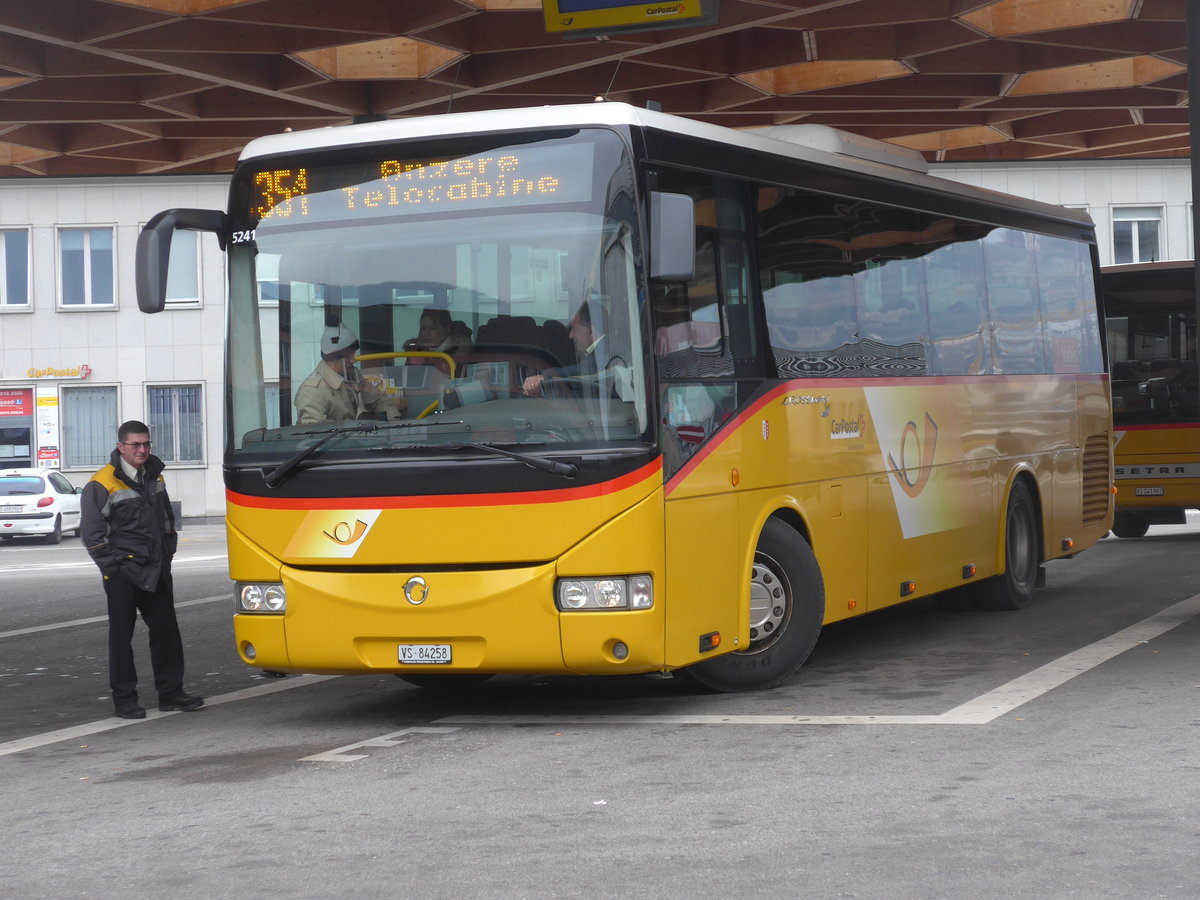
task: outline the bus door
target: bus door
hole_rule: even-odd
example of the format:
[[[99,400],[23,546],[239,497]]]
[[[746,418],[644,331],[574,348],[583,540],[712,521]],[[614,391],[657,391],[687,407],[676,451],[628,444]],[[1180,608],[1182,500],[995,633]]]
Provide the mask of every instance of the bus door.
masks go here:
[[[758,344],[750,303],[750,277],[745,188],[735,180],[699,174],[664,171],[651,175],[659,189],[689,195],[695,204],[695,273],[689,282],[653,285],[653,346],[659,385],[660,437],[665,473],[666,661],[672,666],[701,659],[700,637],[719,632],[723,650],[728,649],[749,614],[740,601],[747,588],[743,573],[746,539],[740,526],[737,488],[729,476],[739,457],[738,435],[723,427],[731,422],[749,373],[761,376],[761,364],[755,358]]]

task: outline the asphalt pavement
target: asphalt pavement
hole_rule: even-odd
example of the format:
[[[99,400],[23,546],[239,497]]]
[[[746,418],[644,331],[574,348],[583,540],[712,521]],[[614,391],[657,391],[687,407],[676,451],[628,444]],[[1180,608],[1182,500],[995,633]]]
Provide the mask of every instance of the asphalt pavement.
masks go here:
[[[190,688],[209,698],[200,712],[152,714],[138,722],[111,719],[104,670],[104,625],[96,576],[76,540],[54,547],[0,547],[0,782],[4,787],[5,840],[0,844],[0,896],[18,898],[169,896],[181,900],[248,893],[294,897],[701,897],[795,895],[823,898],[1191,898],[1200,895],[1195,849],[1200,831],[1200,797],[1195,789],[1200,686],[1200,528],[1192,524],[1133,540],[1107,539],[1075,560],[1052,564],[1032,607],[1016,613],[944,610],[928,599],[826,628],[813,660],[793,683],[771,691],[715,696],[675,679],[499,677],[473,692],[450,694],[413,688],[389,676],[271,678],[239,663],[232,647],[232,599],[219,526],[185,529],[176,577]]]

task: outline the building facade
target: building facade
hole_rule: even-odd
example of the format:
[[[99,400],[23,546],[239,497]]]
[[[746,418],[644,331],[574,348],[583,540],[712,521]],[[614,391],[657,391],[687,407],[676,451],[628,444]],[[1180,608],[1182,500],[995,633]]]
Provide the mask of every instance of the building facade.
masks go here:
[[[109,458],[120,421],[137,418],[151,425],[154,450],[170,467],[170,489],[185,517],[222,516],[224,497],[221,475],[221,420],[225,281],[222,255],[214,235],[187,233],[173,262],[167,311],[147,316],[138,311],[134,285],[135,246],[141,226],[155,213],[168,207],[224,207],[229,178],[224,176],[103,179],[0,179],[0,468],[40,466],[59,469],[77,486]]]
[[[223,350],[225,291],[224,257],[213,234],[176,233],[165,312],[146,316],[137,309],[134,284],[135,245],[142,225],[157,212],[172,207],[224,208],[229,184],[226,176],[164,176],[138,178],[0,179],[0,468],[39,466],[59,469],[77,486],[109,458],[119,422],[135,418],[150,424],[156,452],[170,468],[170,488],[186,518],[217,518],[225,514],[222,475]],[[1071,161],[1012,164],[937,164],[931,173],[986,188],[1087,210],[1096,222],[1102,264],[1192,257],[1191,174],[1188,160]]]

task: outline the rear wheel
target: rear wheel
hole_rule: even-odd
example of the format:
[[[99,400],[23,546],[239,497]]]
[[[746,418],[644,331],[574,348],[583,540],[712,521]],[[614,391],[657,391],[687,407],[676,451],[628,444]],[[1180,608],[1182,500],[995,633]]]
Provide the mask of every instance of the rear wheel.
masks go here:
[[[56,516],[54,522],[53,530],[44,536],[45,543],[50,544],[60,544],[62,537],[61,520],[61,516]]]
[[[751,577],[750,604],[751,631],[749,647],[696,664],[685,670],[690,677],[712,690],[727,692],[763,689],[777,686],[795,674],[812,653],[823,622],[824,612],[823,581],[819,567],[809,545],[800,534],[779,519],[770,519],[762,531],[755,554]]]
[[[1117,536],[1123,538],[1138,538],[1146,535],[1150,524],[1148,517],[1135,513],[1117,512],[1114,517],[1112,532]]]
[[[1009,496],[1005,518],[1005,571],[976,585],[978,606],[983,609],[1014,610],[1025,608],[1031,603],[1036,584],[1039,559],[1039,536],[1037,508],[1027,483],[1022,478],[1013,483]]]

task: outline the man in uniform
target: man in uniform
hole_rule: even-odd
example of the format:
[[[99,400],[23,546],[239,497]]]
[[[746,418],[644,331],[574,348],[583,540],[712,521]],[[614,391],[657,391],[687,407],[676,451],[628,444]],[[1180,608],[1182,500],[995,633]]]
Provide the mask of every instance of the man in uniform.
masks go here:
[[[152,453],[148,426],[133,419],[119,426],[117,445],[108,464],[94,474],[81,495],[81,534],[83,543],[102,574],[109,619],[109,679],[116,716],[138,720],[146,716],[138,701],[137,676],[131,642],[138,613],[148,626],[150,651],[160,711],[193,711],[203,705],[203,699],[183,691],[184,662],[183,647],[175,614],[171,562],[177,546],[176,522],[162,474],[164,462]]]

